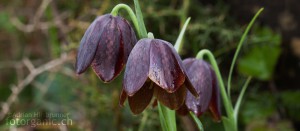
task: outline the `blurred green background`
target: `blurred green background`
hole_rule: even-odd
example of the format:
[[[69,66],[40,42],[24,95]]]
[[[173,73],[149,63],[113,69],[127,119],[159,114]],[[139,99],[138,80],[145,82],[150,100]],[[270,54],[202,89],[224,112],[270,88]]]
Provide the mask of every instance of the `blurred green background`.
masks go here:
[[[80,76],[75,75],[74,68],[75,59],[80,40],[88,26],[97,16],[109,13],[114,6],[119,3],[125,3],[133,7],[133,0],[120,0],[116,1],[104,0],[1,0],[0,9],[0,101],[1,105],[0,120],[0,130],[106,130],[110,131],[121,130],[143,130],[148,131],[161,130],[157,110],[150,107],[140,115],[133,115],[126,104],[122,109],[118,104],[122,81],[122,74],[110,84],[103,84],[90,68]],[[182,58],[194,57],[200,49],[206,48],[211,50],[216,57],[226,83],[231,61],[238,43],[247,24],[255,12],[261,7],[265,7],[265,10],[252,29],[245,42],[235,68],[232,84],[232,101],[235,102],[243,83],[250,74],[254,78],[247,91],[240,111],[239,124],[240,130],[255,131],[289,131],[300,130],[300,93],[299,89],[300,79],[300,34],[299,30],[300,14],[299,2],[295,0],[275,1],[270,2],[266,0],[260,1],[247,0],[243,1],[231,0],[155,0],[151,1],[140,1],[141,6],[148,31],[153,32],[155,37],[174,43],[185,20],[191,16],[191,21],[185,34],[183,51],[181,53]],[[17,112],[30,113],[38,112],[42,114],[39,119],[46,120],[46,113],[57,113],[68,114],[73,123],[67,126],[55,125],[39,125],[35,127],[28,125],[14,125],[8,124],[8,120],[15,119],[10,115]],[[190,117],[178,116],[178,130],[193,131],[197,129]],[[206,130],[223,130],[222,123],[214,123],[209,116],[206,114],[200,117]],[[123,17],[128,18],[126,12],[120,11]]]

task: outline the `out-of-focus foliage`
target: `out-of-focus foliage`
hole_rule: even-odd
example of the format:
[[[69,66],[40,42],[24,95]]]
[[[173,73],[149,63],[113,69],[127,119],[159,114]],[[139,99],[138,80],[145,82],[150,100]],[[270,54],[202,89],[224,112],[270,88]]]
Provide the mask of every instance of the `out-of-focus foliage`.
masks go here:
[[[299,96],[300,92],[298,91],[285,91],[283,92],[282,92],[280,96],[282,100],[283,106],[287,108],[286,109],[287,115],[297,121],[300,121],[300,116],[299,109],[300,111],[300,106],[299,104],[295,104],[300,98],[300,94]]]
[[[3,29],[11,33],[15,32],[15,28],[14,27],[9,21],[9,14],[6,12],[1,12],[0,15],[0,29]]]
[[[37,26],[30,30],[30,26],[35,23],[36,12],[40,9],[40,5],[44,0],[3,0],[0,10],[0,102],[5,102],[12,93],[11,87],[24,79],[29,73],[23,62],[23,58],[28,58],[36,68],[53,59],[58,59],[62,54],[66,54],[73,59],[52,70],[44,72],[33,80],[21,93],[9,109],[10,113],[22,112],[61,113],[69,113],[74,124],[67,129],[74,130],[135,130],[142,129],[146,131],[160,130],[157,108],[148,108],[142,115],[133,116],[127,105],[120,109],[118,102],[122,84],[122,74],[112,83],[106,84],[102,83],[90,68],[83,74],[77,77],[74,70],[75,55],[81,39],[86,29],[96,16],[109,13],[115,4],[125,3],[133,7],[133,0],[114,1],[108,0],[90,0],[86,1],[80,0],[52,0],[41,15]],[[140,0],[141,7],[148,32],[153,32],[155,37],[174,43],[182,26],[187,18],[191,16],[191,21],[185,34],[184,41],[183,57],[194,57],[199,50],[205,48],[212,50],[217,58],[224,77],[227,76],[230,62],[237,44],[245,27],[239,24],[230,14],[229,10],[230,6],[222,2],[212,5],[204,5],[197,0],[185,0],[181,1],[175,0],[162,0],[144,1]],[[288,115],[299,121],[300,115],[297,102],[300,92],[287,91],[275,95],[265,88],[265,84],[255,80],[250,86],[242,105],[239,119],[241,122],[240,129],[255,130],[270,130],[275,129],[292,130],[291,121],[278,118],[278,108],[282,105],[277,105],[276,101],[280,98]],[[240,74],[250,75],[262,80],[272,80],[273,72],[280,49],[279,44],[280,36],[269,29],[257,26],[250,34],[238,62],[238,70],[233,79],[233,102],[243,82]],[[223,130],[223,123],[214,123],[206,113],[201,119],[206,130]],[[194,129],[194,125],[184,117],[178,117],[178,130]],[[34,127],[20,126],[17,128],[41,130],[58,130],[59,127],[50,127],[42,126]],[[0,130],[14,129],[14,126],[7,125],[5,120],[8,116],[0,122]],[[120,15],[127,17],[125,11],[120,11]]]
[[[283,130],[292,131],[294,130],[291,121],[289,120],[280,119],[277,110],[278,108],[282,108],[282,105],[278,105],[276,102],[276,96],[266,91],[257,93],[259,92],[255,91],[247,93],[250,95],[247,98],[247,102],[245,102],[243,108],[241,109],[241,113],[240,117],[243,123],[246,124],[246,130],[253,131],[251,130],[260,131],[266,131]]]
[[[252,33],[256,35],[251,37],[250,36],[251,45],[247,46],[248,50],[246,50],[244,56],[240,58],[238,65],[239,72],[246,75],[255,77],[256,78],[263,80],[270,80],[272,77],[272,75],[280,53],[280,45],[281,39],[279,34],[274,33],[269,29],[265,27],[266,28],[257,29],[253,29],[256,30]]]

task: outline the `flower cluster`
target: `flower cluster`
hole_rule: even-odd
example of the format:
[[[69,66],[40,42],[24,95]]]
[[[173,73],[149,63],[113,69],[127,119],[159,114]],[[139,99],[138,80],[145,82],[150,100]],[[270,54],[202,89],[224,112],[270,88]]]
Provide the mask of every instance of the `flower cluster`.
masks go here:
[[[216,120],[220,120],[220,103],[218,89],[215,74],[208,63],[202,60],[192,59],[187,59],[182,62],[181,58],[175,50],[171,43],[163,40],[151,38],[144,38],[137,41],[135,32],[127,20],[121,17],[108,14],[97,17],[87,30],[84,35],[80,43],[75,67],[77,74],[82,74],[90,65],[99,78],[105,82],[109,82],[118,76],[126,64],[126,67],[123,82],[123,89],[120,98],[120,105],[123,105],[127,98],[131,111],[135,114],[139,114],[147,107],[154,97],[161,103],[171,109],[183,114],[190,110],[199,116],[208,109],[213,115]]]

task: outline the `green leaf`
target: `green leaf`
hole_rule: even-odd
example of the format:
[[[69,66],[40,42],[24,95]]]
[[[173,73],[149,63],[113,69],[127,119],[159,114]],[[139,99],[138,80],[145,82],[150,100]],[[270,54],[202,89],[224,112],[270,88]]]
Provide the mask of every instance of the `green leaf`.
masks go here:
[[[158,108],[160,121],[162,128],[163,131],[168,131],[167,122],[165,117],[167,116],[164,116],[164,112],[159,102],[158,103]]]
[[[253,91],[249,93],[247,99],[243,104],[240,111],[240,118],[242,123],[249,123],[253,121],[262,120],[266,120],[275,114],[276,114],[277,109],[276,108],[276,96],[268,91],[256,91],[250,90]]]
[[[281,51],[279,46],[269,46],[266,45],[262,46],[256,46],[251,49],[248,53],[239,60],[238,65],[238,71],[243,74],[257,78],[263,80],[267,80],[271,79],[275,65],[277,62],[278,57]]]
[[[11,24],[8,12],[4,12],[4,11],[0,13],[0,29],[4,29],[10,33],[16,32],[15,31],[16,29],[15,28],[13,24],[12,26],[12,22]]]
[[[226,117],[224,117],[223,115],[222,120],[224,127],[225,131],[236,131],[235,127],[234,124],[235,126],[234,122]]]
[[[187,27],[191,18],[189,17],[185,22],[185,24],[184,24],[182,29],[181,30],[179,35],[174,46],[174,47],[178,53],[180,53],[183,45],[182,43],[183,37],[185,33]]]
[[[158,102],[158,107],[160,120],[162,127],[163,131],[176,131],[177,129],[176,124],[176,120],[175,111],[173,110],[171,110],[166,107],[162,105]]]
[[[266,44],[270,45],[268,44],[275,45],[280,45],[281,41],[281,35],[278,33],[273,32],[273,30],[267,27],[265,27],[255,26],[253,30],[254,31],[252,36],[249,37],[249,41],[251,41],[250,45],[251,44]]]
[[[236,63],[236,61],[242,46],[244,43],[248,34],[248,33],[250,30],[252,26],[256,20],[257,18],[264,9],[265,8],[261,8],[255,15],[250,22],[247,27],[240,40],[237,48],[232,61],[229,73],[227,87],[228,85],[228,95],[230,99],[231,82],[231,79],[234,67]]]
[[[245,83],[243,87],[242,88],[241,92],[240,93],[234,109],[234,116],[236,123],[238,119],[238,114],[242,100],[244,95],[249,83],[250,83],[252,77],[248,77],[248,78]]]
[[[143,16],[140,8],[139,2],[138,0],[134,0],[135,9],[138,22],[138,23],[140,30],[141,35],[140,36],[144,37],[142,38],[147,38],[147,31],[143,20]]]
[[[296,104],[294,103],[298,103],[300,99],[300,91],[298,90],[292,90],[290,91],[281,91],[280,96],[281,102],[282,100],[282,104],[281,106],[285,107],[286,110],[289,117],[293,120],[300,121],[300,104]]]

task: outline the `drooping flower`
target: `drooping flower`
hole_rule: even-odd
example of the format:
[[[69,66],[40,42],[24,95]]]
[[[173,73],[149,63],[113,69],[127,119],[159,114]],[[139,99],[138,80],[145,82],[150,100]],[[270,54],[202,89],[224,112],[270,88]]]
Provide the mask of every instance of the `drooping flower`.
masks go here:
[[[218,121],[221,119],[220,104],[220,97],[218,85],[217,80],[215,73],[209,64],[203,60],[201,60],[193,58],[188,58],[183,61],[183,64],[187,71],[187,75],[192,79],[190,79],[197,92],[199,96],[198,98],[193,97],[191,93],[187,92],[185,103],[177,112],[180,114],[187,114],[188,111],[191,111],[198,116],[199,116],[204,113],[204,112],[209,111],[213,117],[214,120]]]
[[[187,75],[180,58],[173,47],[169,42],[158,39],[145,38],[138,41],[128,58],[127,65],[125,71],[123,82],[123,88],[120,99],[120,104],[123,105],[127,97],[128,101],[131,111],[135,114],[139,114],[150,104],[153,94],[159,102],[171,109],[177,109],[182,106],[186,97],[186,88],[196,96],[197,94]]]
[[[212,96],[209,107],[209,111],[215,121],[220,121],[221,119],[221,107],[220,92],[218,84],[216,75],[214,71],[210,68],[212,73],[213,79],[213,85]]]
[[[128,21],[121,17],[117,16],[115,17],[109,14],[97,17],[88,28],[83,37],[80,43],[80,47],[79,47],[75,66],[77,74],[81,74],[91,65],[94,71],[101,80],[105,82],[109,82],[119,75],[127,61],[129,55],[136,42],[137,42],[135,33]]]

